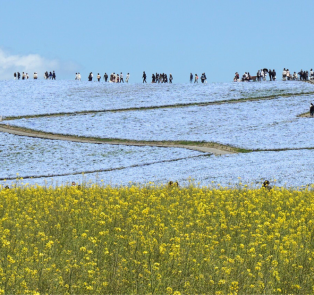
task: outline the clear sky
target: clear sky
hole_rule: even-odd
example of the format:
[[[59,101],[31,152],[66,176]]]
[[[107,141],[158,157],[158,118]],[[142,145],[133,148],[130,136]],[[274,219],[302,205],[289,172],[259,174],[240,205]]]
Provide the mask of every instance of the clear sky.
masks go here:
[[[0,0],[0,79],[12,79],[15,71],[38,72],[41,79],[45,70],[55,70],[59,79],[74,79],[77,70],[82,74],[82,79],[86,80],[89,72],[104,74],[114,72],[130,73],[131,77],[130,82],[140,82],[144,69],[150,79],[152,72],[173,73],[174,82],[188,82],[190,72],[200,74],[206,72],[209,82],[223,82],[232,81],[235,72],[249,71],[254,76],[259,68],[275,68],[278,76],[284,66],[293,72],[314,67],[313,55],[314,47],[314,38],[312,37],[314,4],[313,0],[292,1],[272,0],[257,1],[239,0],[206,0],[202,1],[172,0],[122,0],[114,1],[100,0],[88,1],[78,0],[74,1],[60,0],[49,1],[27,0],[16,0],[12,1]]]

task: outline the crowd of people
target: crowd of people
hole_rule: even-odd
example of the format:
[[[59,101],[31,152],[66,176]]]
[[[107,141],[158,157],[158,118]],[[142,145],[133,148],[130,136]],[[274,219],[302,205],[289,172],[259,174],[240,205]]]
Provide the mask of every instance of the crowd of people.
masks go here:
[[[285,68],[283,69],[282,78],[284,81],[289,80],[301,80],[305,81],[310,80],[314,80],[314,73],[312,69],[311,68],[310,72],[306,71],[304,71],[301,69],[302,70],[297,73],[295,71],[292,75],[289,70],[290,69],[285,69]]]
[[[267,76],[269,76],[269,80],[272,81],[276,81],[276,72],[274,68],[273,70],[264,68],[265,69],[258,70],[256,76],[252,76],[249,72],[245,72],[240,79],[240,76],[238,72],[235,73],[234,82],[238,82],[243,81],[241,82],[254,81],[265,81],[267,80]]]
[[[266,81],[269,75],[269,81],[277,81],[276,73],[275,69],[271,70],[272,69],[263,68],[265,69],[258,70],[256,76],[250,75],[250,72],[245,72],[241,78],[239,74],[240,73],[236,72],[233,80],[234,82],[261,81]],[[288,69],[284,68],[282,74],[282,81],[293,80],[314,80],[314,72],[312,69],[309,71],[303,71],[301,68],[301,71],[297,73],[295,72],[292,74]],[[168,75],[164,73],[156,74],[153,73],[151,83],[172,83],[173,79],[173,75],[170,73],[168,79]],[[109,75],[106,72],[103,77],[105,82],[116,83],[124,83],[124,77],[123,73],[117,74],[114,72]],[[24,72],[14,72],[14,80],[26,80],[30,78],[29,74]],[[46,71],[44,74],[44,79],[56,80],[56,75],[55,71],[50,72]],[[194,74],[190,73],[190,83],[199,83],[199,78],[198,74],[192,75]],[[202,73],[200,79],[202,83],[207,83],[207,78],[205,73]],[[143,83],[147,83],[147,76],[144,70],[142,77]],[[75,80],[81,81],[81,75],[78,71],[75,75]],[[88,81],[93,81],[93,74],[91,71],[88,76]],[[129,81],[130,75],[131,74],[127,73],[125,81],[127,84]],[[34,72],[33,79],[38,79],[38,75],[37,72]],[[98,73],[96,79],[100,82],[102,76]]]
[[[56,80],[56,76],[55,71],[51,72],[50,70],[49,74],[47,70],[44,75],[44,77],[45,79]]]
[[[152,77],[152,83],[172,83],[173,79],[173,77],[171,73],[169,75],[169,80],[167,74],[163,73],[157,74],[159,73],[154,74],[153,72]],[[143,74],[142,79],[143,77],[143,83],[147,83],[146,78],[146,74],[144,70]]]
[[[124,77],[122,72],[119,74],[113,73],[109,76],[106,72],[103,77],[103,79],[106,81],[104,82],[117,83],[124,83]],[[88,81],[93,81],[93,74],[94,73],[90,72],[88,77]],[[76,73],[75,80],[81,80],[81,76],[80,73]],[[129,81],[130,75],[131,74],[127,73],[125,82],[128,83]],[[101,75],[98,73],[96,77],[98,82],[100,82],[101,78]],[[108,80],[109,77],[109,82]]]
[[[19,73],[21,72],[14,72],[14,80],[21,80],[19,79],[26,80],[30,78],[30,77],[28,73],[22,72],[22,74]],[[46,79],[50,79],[55,80],[56,78],[56,76],[55,71],[51,72],[46,71],[44,74],[44,78]],[[38,79],[38,75],[37,72],[34,72],[33,77],[33,79],[37,80]]]
[[[243,81],[241,82],[254,81],[266,81],[268,75],[270,81],[276,81],[276,72],[273,68],[273,70],[264,68],[265,69],[258,70],[256,76],[251,76],[249,72],[245,72],[242,76],[241,79],[238,72],[236,72],[233,80],[234,82],[238,82]],[[314,73],[312,69],[311,68],[310,72],[301,70],[301,71],[297,73],[295,72],[292,74],[289,70],[289,69],[284,68],[282,74],[282,79],[283,81],[292,80],[305,80],[303,81],[310,80],[314,80]]]

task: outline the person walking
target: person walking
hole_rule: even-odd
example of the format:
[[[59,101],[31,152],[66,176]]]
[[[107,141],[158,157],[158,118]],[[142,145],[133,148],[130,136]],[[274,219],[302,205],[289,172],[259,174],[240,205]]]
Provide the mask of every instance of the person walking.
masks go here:
[[[128,83],[130,75],[131,74],[127,73],[126,78],[126,83]]]
[[[143,73],[142,79],[143,77],[143,83],[147,83],[146,79],[147,77],[145,71]]]
[[[314,106],[312,102],[310,105],[310,116],[313,117],[314,115]]]
[[[169,79],[169,83],[171,83],[172,85],[173,77],[171,73],[170,72]]]
[[[123,77],[123,73],[121,71],[120,76],[120,83],[123,82],[124,83]]]

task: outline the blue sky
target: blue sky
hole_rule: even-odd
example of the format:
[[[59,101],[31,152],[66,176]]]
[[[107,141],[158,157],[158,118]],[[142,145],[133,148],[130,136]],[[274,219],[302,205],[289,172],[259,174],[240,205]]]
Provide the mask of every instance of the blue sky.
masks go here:
[[[0,14],[0,79],[13,79],[13,71],[38,71],[40,78],[45,70],[56,70],[58,79],[74,79],[75,72],[81,72],[83,80],[87,80],[88,72],[94,73],[131,72],[131,82],[140,82],[143,70],[150,76],[154,72],[173,73],[174,82],[188,82],[190,72],[200,74],[206,72],[209,82],[230,82],[237,70],[242,75],[245,70],[255,75],[259,67],[275,68],[280,74],[284,66],[292,71],[314,67],[313,57],[314,41],[312,37],[314,0],[292,1],[251,1],[243,0],[233,1],[229,0],[223,1],[152,0],[88,1],[67,1],[63,0],[45,1],[24,0],[8,1],[2,0]]]

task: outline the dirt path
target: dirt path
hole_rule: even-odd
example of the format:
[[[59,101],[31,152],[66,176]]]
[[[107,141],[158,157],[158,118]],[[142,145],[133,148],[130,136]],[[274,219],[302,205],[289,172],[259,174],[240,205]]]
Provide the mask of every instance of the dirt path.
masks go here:
[[[198,106],[202,107],[203,106],[217,105],[226,104],[236,104],[246,102],[254,101],[269,100],[276,99],[280,97],[288,97],[295,96],[310,95],[314,94],[314,92],[309,92],[305,93],[296,93],[280,94],[261,97],[240,98],[238,99],[226,100],[207,102],[198,102],[177,104],[163,105],[156,106],[138,107],[127,108],[115,109],[93,110],[78,111],[72,112],[55,113],[45,114],[30,115],[18,116],[9,116],[2,118],[6,121],[20,119],[26,119],[46,117],[52,117],[71,116],[76,115],[91,114],[113,112],[118,112],[141,111],[159,109],[180,108],[185,107]]]
[[[102,144],[120,145],[135,146],[149,146],[162,147],[183,148],[187,149],[194,150],[206,153],[211,153],[215,155],[222,155],[236,153],[240,151],[235,148],[214,143],[185,142],[183,143],[178,142],[174,142],[140,141],[125,140],[113,139],[108,139],[94,138],[82,137],[67,135],[49,133],[30,129],[0,124],[0,132],[10,133],[15,135],[54,140],[64,140],[68,141],[85,143]]]

